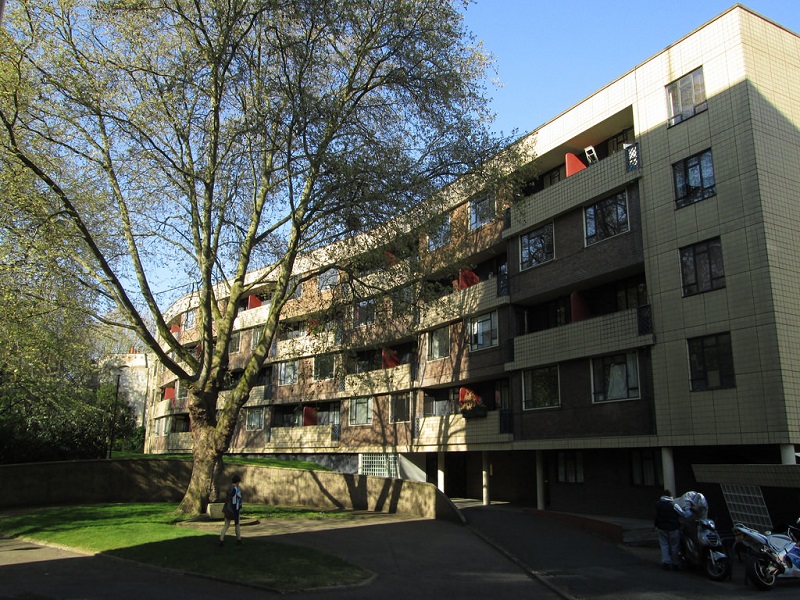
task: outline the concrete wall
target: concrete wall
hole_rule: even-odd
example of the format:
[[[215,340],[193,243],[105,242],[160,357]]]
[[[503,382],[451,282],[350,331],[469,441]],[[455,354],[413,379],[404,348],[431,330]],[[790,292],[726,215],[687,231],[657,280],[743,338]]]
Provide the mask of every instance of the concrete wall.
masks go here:
[[[38,463],[0,466],[0,508],[11,508],[86,503],[125,502],[178,502],[183,496],[191,474],[192,463],[184,460],[108,460]],[[353,509],[461,521],[460,514],[450,501],[431,484],[394,479],[329,472],[239,465],[227,465],[219,479],[220,490],[224,490],[234,474],[239,474],[245,503],[314,507],[322,509]]]

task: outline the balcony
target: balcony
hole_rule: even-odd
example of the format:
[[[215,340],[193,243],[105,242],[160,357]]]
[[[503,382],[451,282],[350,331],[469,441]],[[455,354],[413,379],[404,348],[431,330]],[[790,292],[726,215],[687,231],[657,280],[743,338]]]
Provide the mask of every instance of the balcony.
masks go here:
[[[193,446],[193,441],[191,432],[181,432],[179,433],[170,433],[167,437],[167,451],[190,451]]]
[[[513,341],[513,354],[509,354],[511,361],[506,363],[506,372],[537,365],[551,364],[572,359],[606,354],[654,344],[654,337],[651,326],[642,329],[642,315],[640,309],[629,309],[608,315],[593,318],[563,326],[516,337]]]
[[[510,225],[503,232],[505,239],[517,235],[532,223],[540,223],[553,218],[554,215],[564,214],[581,206],[590,199],[600,197],[605,193],[617,189],[640,177],[638,143],[630,147],[635,148],[636,152],[629,150],[619,151],[554,185],[530,196],[511,206]]]
[[[344,381],[344,393],[349,396],[360,396],[387,393],[399,390],[410,389],[413,384],[416,368],[411,363],[389,368],[372,370],[361,373],[346,375]]]
[[[336,333],[333,331],[324,331],[319,333],[307,334],[290,339],[280,340],[277,343],[277,351],[274,357],[277,361],[302,356],[308,356],[332,351],[337,349],[341,346],[336,343]]]
[[[499,410],[489,411],[485,418],[466,419],[459,414],[452,414],[441,416],[434,416],[420,417],[416,419],[413,445],[419,450],[426,446],[434,447],[497,444],[505,444],[513,441],[513,433],[507,433],[508,428],[505,417]]]
[[[509,303],[508,291],[508,278],[504,276],[500,278],[490,278],[471,286],[430,302],[421,309],[420,326],[423,329],[434,327],[444,322],[460,319],[466,316],[489,310]]]
[[[298,427],[271,427],[266,448],[271,449],[305,449],[312,448],[319,449],[339,447],[338,434],[339,425],[313,425]]]

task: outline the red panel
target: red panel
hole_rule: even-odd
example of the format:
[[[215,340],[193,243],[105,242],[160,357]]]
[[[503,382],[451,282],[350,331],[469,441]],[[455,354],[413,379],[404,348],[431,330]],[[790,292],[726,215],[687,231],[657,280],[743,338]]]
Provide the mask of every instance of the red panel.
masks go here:
[[[248,309],[252,309],[258,307],[260,307],[262,304],[261,300],[258,296],[254,295],[250,295],[248,298]]]
[[[464,289],[472,286],[480,282],[479,276],[472,271],[468,269],[459,269],[459,281],[458,285],[459,289]]]
[[[566,177],[569,177],[574,174],[586,168],[586,165],[575,155],[571,153],[565,153],[566,171]]]
[[[175,397],[175,388],[173,387],[168,387],[164,389],[164,399],[174,399]]]
[[[390,368],[398,366],[400,362],[397,352],[393,350],[384,348],[381,352],[382,354],[382,364],[383,368]]]
[[[317,410],[314,408],[306,405],[303,409],[303,426],[310,426],[317,425],[318,421],[317,416]]]
[[[572,322],[578,322],[591,317],[591,312],[585,300],[581,294],[574,291],[570,296],[570,306]]]

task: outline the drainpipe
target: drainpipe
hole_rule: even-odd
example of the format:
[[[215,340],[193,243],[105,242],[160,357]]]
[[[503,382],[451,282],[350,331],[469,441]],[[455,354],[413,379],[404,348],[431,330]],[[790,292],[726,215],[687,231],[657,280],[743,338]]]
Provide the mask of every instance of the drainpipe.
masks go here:
[[[483,450],[482,455],[482,504],[486,506],[490,505],[490,474],[491,466],[489,460],[488,452]]]
[[[437,454],[438,461],[437,462],[437,486],[439,490],[443,493],[445,493],[445,452],[439,451]]]
[[[537,497],[537,510],[545,510],[545,482],[544,469],[543,450],[535,450],[536,491]]]

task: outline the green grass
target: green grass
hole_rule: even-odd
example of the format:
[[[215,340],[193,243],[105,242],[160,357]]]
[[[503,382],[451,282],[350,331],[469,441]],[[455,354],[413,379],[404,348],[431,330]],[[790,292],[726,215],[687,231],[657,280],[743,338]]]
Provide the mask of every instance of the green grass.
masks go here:
[[[293,468],[300,469],[329,471],[326,467],[310,461],[287,460],[283,460],[266,457],[247,457],[235,455],[225,455],[224,459],[224,463],[229,464],[252,465],[268,466],[282,468]],[[113,454],[113,459],[142,459],[165,460],[176,460],[191,461],[193,457],[191,453],[183,454],[146,454],[130,452],[115,451]]]
[[[224,548],[218,547],[219,530],[208,531],[176,526],[187,517],[177,512],[175,504],[127,504],[123,505],[89,505],[52,508],[7,515],[0,522],[0,531],[7,536],[20,537],[95,552],[100,552],[146,564],[243,583],[259,585],[283,592],[359,583],[370,577],[368,573],[336,557],[298,546],[272,542],[265,538],[246,538],[240,547],[229,534]],[[274,518],[340,518],[340,514],[287,508],[250,505],[243,512],[243,517]]]

